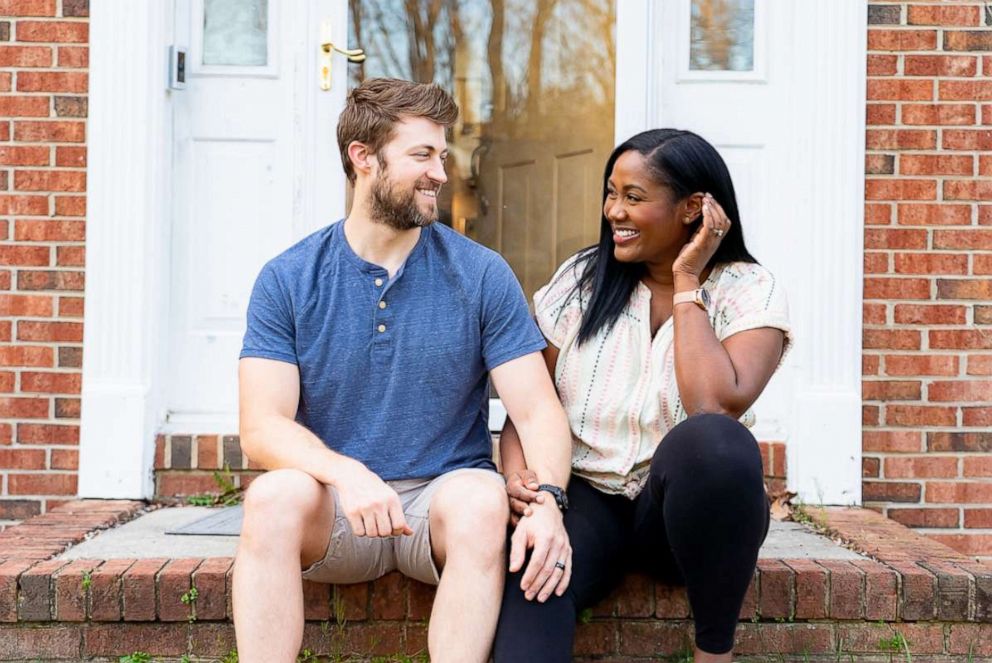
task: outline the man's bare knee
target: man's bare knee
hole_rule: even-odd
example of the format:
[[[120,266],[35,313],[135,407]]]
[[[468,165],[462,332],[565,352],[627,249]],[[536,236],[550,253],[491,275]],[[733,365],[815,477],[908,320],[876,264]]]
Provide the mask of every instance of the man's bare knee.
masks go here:
[[[463,549],[471,554],[491,555],[496,558],[501,557],[508,519],[508,503],[505,490],[497,481],[481,480],[477,477],[465,476],[452,478],[440,487],[431,502],[431,520],[432,542],[442,548],[435,553],[442,560],[450,555],[451,551]]]
[[[326,487],[307,473],[292,469],[281,469],[267,472],[253,481],[246,492],[244,503],[244,516],[241,537],[249,542],[256,541],[266,545],[281,544],[303,546],[305,536],[311,528],[320,529],[321,521],[329,525],[333,520],[334,514],[333,502]]]

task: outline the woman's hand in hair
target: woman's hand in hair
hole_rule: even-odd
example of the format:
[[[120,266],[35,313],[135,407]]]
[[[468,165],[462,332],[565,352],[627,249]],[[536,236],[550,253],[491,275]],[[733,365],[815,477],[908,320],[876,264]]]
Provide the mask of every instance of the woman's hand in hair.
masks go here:
[[[525,469],[511,473],[508,477],[506,489],[509,499],[511,510],[511,522],[515,527],[521,517],[532,515],[531,502],[543,503],[545,498],[544,493],[537,491],[539,484],[537,475],[533,470]]]
[[[731,223],[721,207],[708,192],[704,198],[702,214],[703,221],[689,242],[684,245],[673,265],[673,274],[677,276],[684,276],[698,279],[731,227]]]

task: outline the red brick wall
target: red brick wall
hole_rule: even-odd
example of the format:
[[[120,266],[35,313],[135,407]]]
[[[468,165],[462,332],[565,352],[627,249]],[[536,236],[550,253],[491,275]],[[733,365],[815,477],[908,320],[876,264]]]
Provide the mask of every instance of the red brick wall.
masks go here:
[[[864,503],[965,553],[992,557],[992,402],[992,5],[976,2],[878,2],[869,4],[868,56],[863,388],[864,410]]]
[[[88,74],[88,0],[0,0],[0,524],[38,513],[75,494],[77,482],[82,339],[86,170],[86,129]]]

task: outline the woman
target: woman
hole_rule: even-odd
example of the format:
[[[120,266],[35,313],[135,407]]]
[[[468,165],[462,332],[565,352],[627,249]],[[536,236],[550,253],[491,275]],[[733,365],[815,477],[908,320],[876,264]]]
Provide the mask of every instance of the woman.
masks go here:
[[[549,344],[544,354],[570,422],[573,435],[572,472],[564,518],[572,552],[537,591],[522,592],[520,571],[509,575],[494,649],[495,661],[570,661],[577,613],[604,597],[630,569],[637,567],[667,582],[685,584],[695,620],[695,662],[730,661],[737,618],[770,521],[757,442],[744,425],[754,419],[749,410],[777,368],[790,343],[787,303],[773,276],[754,259],[745,247],[732,181],[724,161],[710,144],[692,132],[664,129],[640,133],[616,148],[606,164],[600,242],[567,260],[534,298],[538,323]],[[527,517],[527,501],[551,499],[528,473],[513,423],[508,421],[500,438],[503,464],[515,517]]]

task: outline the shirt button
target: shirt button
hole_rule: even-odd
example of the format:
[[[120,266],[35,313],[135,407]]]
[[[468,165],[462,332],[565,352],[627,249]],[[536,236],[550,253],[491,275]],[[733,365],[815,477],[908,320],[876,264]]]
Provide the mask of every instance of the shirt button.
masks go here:
[[[385,309],[387,305],[385,301],[380,301],[378,305],[379,308],[381,309]]]
[[[380,278],[375,278],[374,282],[377,287],[381,287],[383,284],[383,280]]]
[[[378,331],[381,333],[385,332],[386,331],[386,327],[384,324],[380,324],[378,327]]]

